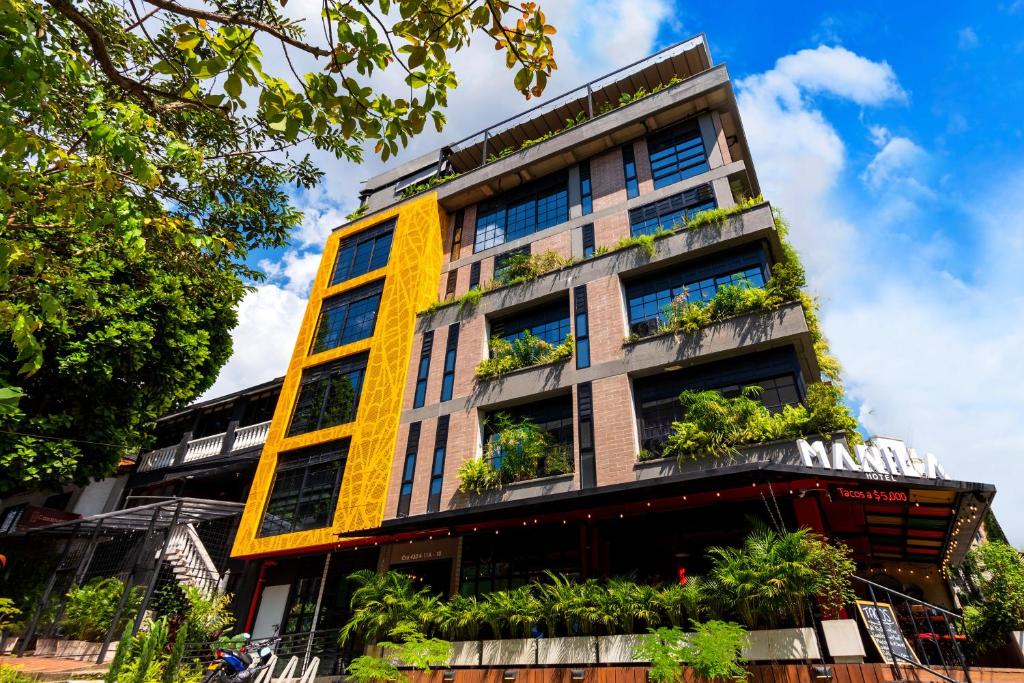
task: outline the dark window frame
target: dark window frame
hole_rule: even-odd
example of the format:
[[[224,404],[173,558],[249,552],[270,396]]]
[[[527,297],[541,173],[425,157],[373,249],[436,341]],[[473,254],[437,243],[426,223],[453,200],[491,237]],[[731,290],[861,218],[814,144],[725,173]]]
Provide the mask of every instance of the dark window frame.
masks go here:
[[[709,171],[708,158],[698,118],[692,118],[650,134],[647,139],[647,146],[654,189],[658,189]]]
[[[460,332],[460,327],[459,323],[454,323],[449,326],[447,336],[443,367],[441,387],[439,401],[444,402],[451,400],[453,394],[458,344]]]
[[[528,331],[554,345],[561,344],[572,330],[572,318],[569,297],[565,296],[537,306],[517,314],[504,316],[492,320],[490,326],[491,336],[511,341],[522,336]]]
[[[431,467],[431,474],[428,492],[427,513],[440,511],[441,496],[443,492],[443,484],[450,416],[444,415],[438,418],[436,427],[434,449]]]
[[[308,433],[352,422],[356,419],[360,402],[362,388],[368,363],[368,352],[363,352],[304,370],[302,376],[289,423],[288,436]],[[329,408],[328,403],[337,389],[333,382],[337,378],[344,375],[348,377],[353,395],[347,418],[337,422],[324,421],[332,418],[324,412]],[[306,391],[322,391],[323,395],[318,398],[315,393],[309,396],[311,414],[315,416],[311,423],[305,418],[307,423],[297,422]],[[319,383],[325,386],[314,389]],[[351,375],[356,375],[353,383]]]
[[[421,408],[425,403],[427,386],[429,375],[429,368],[431,359],[434,333],[433,329],[425,332],[422,339],[421,352],[417,368],[416,384],[414,394],[413,408]]]
[[[569,219],[568,176],[566,172],[559,172],[513,189],[478,205],[474,235],[474,254],[541,231],[565,222]]]
[[[596,251],[596,243],[594,226],[592,223],[586,224],[581,227],[582,253],[584,258],[589,258],[595,255]]]
[[[277,463],[262,517],[258,537],[273,536],[327,527],[331,525],[339,496],[351,443],[350,439],[341,439],[318,445],[282,452],[277,455]],[[282,511],[291,508],[291,524],[286,526],[277,520],[278,526],[268,529],[268,524],[272,524],[269,517],[277,504]],[[302,508],[311,506],[321,509],[323,517],[302,522]],[[327,473],[323,483],[317,484],[314,478],[322,473]],[[283,490],[279,488],[286,481],[288,488]],[[285,519],[278,514],[276,520]],[[275,504],[275,492],[279,496]],[[319,491],[318,497],[312,495]],[[289,475],[286,479],[281,475]]]
[[[593,193],[591,172],[589,160],[583,160],[579,165],[580,202],[582,215],[587,215],[593,212]]]
[[[627,199],[632,199],[639,196],[639,190],[637,169],[633,142],[628,142],[621,147],[622,153],[624,179]]]
[[[717,203],[710,184],[705,184],[642,206],[629,210],[630,235],[635,236],[654,233],[660,229],[672,229],[675,224],[700,212],[716,208]]]
[[[415,478],[415,470],[421,432],[421,422],[414,422],[410,424],[405,457],[403,462],[402,477],[399,490],[399,498],[396,515],[402,517],[408,516],[410,510]]]
[[[385,267],[389,261],[397,220],[393,218],[344,238],[339,243],[329,283],[333,286]]]
[[[590,354],[587,288],[585,284],[573,288],[573,323],[575,347],[576,369],[589,368],[591,363]]]
[[[374,333],[385,283],[382,279],[327,298],[322,301],[320,314],[310,347],[309,354],[321,353],[342,346],[372,337]],[[360,317],[372,309],[362,310],[371,301],[373,302],[372,317],[368,325],[360,321]],[[336,325],[333,318],[337,314],[340,318],[340,324]],[[349,323],[353,323],[353,329],[349,330]],[[351,316],[356,307],[356,317]]]

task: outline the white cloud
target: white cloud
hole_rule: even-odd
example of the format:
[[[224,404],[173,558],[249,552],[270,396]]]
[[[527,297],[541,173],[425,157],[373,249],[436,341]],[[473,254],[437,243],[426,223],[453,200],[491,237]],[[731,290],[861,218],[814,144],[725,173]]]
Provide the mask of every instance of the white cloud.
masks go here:
[[[230,360],[221,371],[214,385],[204,394],[203,399],[213,398],[248,386],[252,386],[283,375],[287,369],[307,302],[305,298],[274,284],[262,284],[245,296],[238,309],[239,324],[232,333],[234,352]]]
[[[958,47],[962,50],[969,50],[979,46],[979,39],[975,30],[971,27],[966,27],[958,32]]]
[[[921,147],[906,137],[890,137],[884,144],[862,173],[861,177],[868,186],[876,190],[912,181],[921,164],[925,162],[928,155]]]
[[[878,209],[879,196],[884,196],[892,213],[902,200],[920,211],[941,211],[947,208],[927,193],[915,177],[930,156],[921,146],[880,126],[870,126],[867,132],[880,151],[862,168],[849,173],[845,142],[815,102],[815,94],[833,95],[863,106],[903,100],[903,92],[891,67],[845,52],[840,61],[861,71],[835,70],[835,49],[817,48],[781,58],[771,71],[746,78],[738,84],[741,111],[766,197],[788,211],[795,243],[807,262],[812,287],[824,295],[823,325],[843,365],[850,395],[865,406],[860,418],[871,432],[907,438],[920,450],[936,452],[955,478],[996,484],[1001,489],[995,508],[1012,541],[1024,543],[1024,499],[1010,494],[1024,475],[1024,460],[1019,457],[1024,434],[1019,387],[1024,385],[1024,364],[1019,361],[1024,343],[1024,298],[1019,287],[1019,264],[1024,262],[1024,220],[1004,200],[1024,193],[1024,170],[986,197],[972,197],[970,212],[977,220],[965,230],[979,239],[977,275],[970,280],[958,279],[943,269],[935,235],[908,242],[895,241]]]

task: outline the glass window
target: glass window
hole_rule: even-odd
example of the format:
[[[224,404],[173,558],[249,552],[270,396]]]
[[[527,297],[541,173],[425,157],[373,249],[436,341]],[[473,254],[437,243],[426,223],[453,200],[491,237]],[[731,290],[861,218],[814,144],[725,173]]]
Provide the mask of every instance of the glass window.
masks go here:
[[[549,343],[555,345],[561,344],[571,331],[571,324],[568,297],[557,303],[534,309],[524,313],[495,320],[491,325],[491,332],[493,336],[512,341],[525,335],[527,331]]]
[[[728,397],[736,397],[745,387],[756,386],[763,388],[759,400],[771,411],[778,411],[787,405],[794,405],[802,402],[803,392],[798,362],[794,350],[790,347],[781,349],[752,354],[733,359],[693,367],[637,379],[634,384],[639,434],[642,448],[652,453],[661,453],[663,443],[672,430],[672,423],[685,419],[677,396],[684,390],[716,390]]]
[[[332,286],[383,267],[387,264],[392,243],[395,220],[393,219],[382,224],[346,238],[340,244],[331,281]]]
[[[499,279],[503,276],[508,266],[511,259],[519,255],[530,255],[531,251],[530,245],[524,245],[522,247],[508,251],[494,257],[494,278]]]
[[[431,330],[424,333],[419,363],[417,371],[417,376],[414,397],[413,407],[418,408],[424,405],[429,372],[429,368],[434,332]]]
[[[319,366],[304,372],[300,386],[288,434],[292,436],[350,422],[355,418],[369,354],[363,353]]]
[[[635,236],[654,233],[660,229],[667,230],[673,229],[681,222],[699,212],[716,208],[716,202],[710,185],[705,185],[687,191],[629,211],[631,235]]]
[[[541,429],[552,435],[556,444],[566,448],[571,462],[574,445],[573,403],[571,393],[497,411],[508,416],[514,421],[529,419]],[[494,419],[485,420],[484,435],[485,441],[489,441],[495,437]],[[501,461],[500,454],[495,454],[494,467],[500,467]],[[542,469],[538,474],[546,476]]]
[[[427,512],[437,512],[440,508],[446,452],[446,445],[448,434],[450,416],[444,415],[438,418],[433,458],[431,468],[431,476],[428,494]]]
[[[453,393],[456,362],[460,328],[458,322],[449,326],[448,331],[444,361],[441,392],[440,397],[441,402],[451,400]]]
[[[345,440],[279,453],[275,475],[260,530],[261,537],[309,529],[327,527],[332,521],[348,454],[349,440]]]
[[[587,224],[581,227],[582,235],[583,258],[588,258],[594,256],[596,249],[594,228],[593,224]]]
[[[407,516],[409,513],[415,475],[415,468],[421,428],[421,422],[415,422],[410,425],[405,459],[403,465],[399,499],[397,511],[397,516]]]
[[[705,151],[699,125],[695,118],[677,125],[655,133],[649,136],[647,143],[654,186],[657,189],[709,170]]]
[[[622,147],[623,164],[625,179],[625,183],[628,199],[636,198],[639,194],[638,182],[634,151],[632,143],[628,143]]]
[[[713,298],[718,289],[726,284],[756,287],[764,286],[769,268],[763,249],[757,248],[725,253],[684,267],[676,267],[668,271],[627,283],[625,288],[630,331],[643,336],[655,333],[661,323],[665,323],[672,302],[683,295],[688,302],[706,302]]]
[[[561,173],[553,176],[529,183],[479,205],[476,223],[474,250],[478,252],[545,229],[568,220],[567,174]]]
[[[593,209],[592,186],[589,161],[584,161],[579,164],[580,185],[581,205],[582,215],[586,215],[592,213]]]
[[[318,353],[372,336],[384,284],[383,280],[324,300],[319,322],[310,353]]]
[[[576,368],[586,368],[590,366],[590,355],[587,292],[585,284],[574,288],[574,317],[575,329],[574,334],[576,343],[575,348]]]

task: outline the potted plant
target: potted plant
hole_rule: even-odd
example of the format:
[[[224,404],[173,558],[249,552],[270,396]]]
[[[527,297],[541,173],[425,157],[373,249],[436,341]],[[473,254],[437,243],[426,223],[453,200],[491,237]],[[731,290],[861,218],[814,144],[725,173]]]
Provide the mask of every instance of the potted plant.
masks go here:
[[[859,663],[864,661],[866,653],[856,620],[846,618],[845,607],[856,599],[850,578],[857,568],[850,556],[852,551],[842,542],[825,542],[819,538],[814,538],[815,552],[812,564],[817,575],[816,594],[822,617],[821,624],[827,650],[834,662],[841,663]]]

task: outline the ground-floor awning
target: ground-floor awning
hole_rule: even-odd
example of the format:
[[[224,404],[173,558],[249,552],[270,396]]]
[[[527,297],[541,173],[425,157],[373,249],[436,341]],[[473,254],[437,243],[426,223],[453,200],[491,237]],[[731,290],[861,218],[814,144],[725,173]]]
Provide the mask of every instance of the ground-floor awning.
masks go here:
[[[26,535],[74,536],[87,535],[99,529],[105,532],[158,530],[180,525],[192,524],[239,515],[244,508],[244,503],[203,499],[158,497],[147,503],[123,509],[30,529],[26,531]]]

